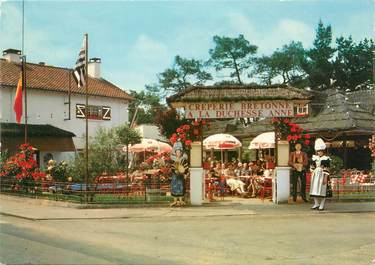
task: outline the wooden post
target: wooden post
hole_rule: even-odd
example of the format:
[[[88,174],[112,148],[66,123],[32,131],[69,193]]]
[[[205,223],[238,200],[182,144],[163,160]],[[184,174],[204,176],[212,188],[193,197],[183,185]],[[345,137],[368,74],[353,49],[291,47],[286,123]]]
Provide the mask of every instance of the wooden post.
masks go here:
[[[275,124],[274,128],[275,138],[275,150],[274,148],[275,152],[274,150],[275,154],[274,156],[275,158],[275,165],[278,166],[279,166],[278,155],[278,132],[279,134],[277,126]]]
[[[343,157],[344,169],[347,169],[347,162],[348,158],[347,154],[348,156],[347,151],[347,139],[346,134],[343,134]]]
[[[85,134],[85,178],[86,190],[85,203],[89,202],[88,201],[88,195],[89,189],[88,185],[89,179],[88,158],[89,155],[88,150],[88,138],[89,140],[88,133],[88,107],[89,109],[88,102],[88,81],[89,83],[88,76],[88,34],[85,34],[85,85]]]

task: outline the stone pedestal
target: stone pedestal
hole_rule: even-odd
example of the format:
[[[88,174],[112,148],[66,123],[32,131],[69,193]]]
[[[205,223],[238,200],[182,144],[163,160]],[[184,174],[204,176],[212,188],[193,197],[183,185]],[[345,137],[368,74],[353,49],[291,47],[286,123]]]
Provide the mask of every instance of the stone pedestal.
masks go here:
[[[192,205],[202,205],[204,198],[204,171],[202,167],[202,149],[201,142],[193,142],[191,146],[190,155],[190,201]]]
[[[190,168],[190,201],[192,205],[202,205],[204,198],[204,172],[203,168]]]
[[[281,166],[284,167],[288,166],[289,156],[289,142],[287,141],[280,141],[282,140],[278,141],[277,150],[277,166]]]
[[[288,201],[290,193],[290,167],[276,167],[275,172],[275,177],[273,181],[273,202],[278,204],[281,203],[288,203]]]

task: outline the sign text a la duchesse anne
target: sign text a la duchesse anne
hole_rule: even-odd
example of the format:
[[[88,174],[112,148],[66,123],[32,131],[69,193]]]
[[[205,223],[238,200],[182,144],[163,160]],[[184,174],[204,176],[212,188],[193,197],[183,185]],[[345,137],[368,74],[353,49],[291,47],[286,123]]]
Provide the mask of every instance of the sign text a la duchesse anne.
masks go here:
[[[293,107],[293,102],[284,100],[270,100],[268,101],[252,101],[230,102],[205,102],[189,103],[185,105],[185,112],[186,118],[191,119],[198,119],[196,118],[204,119],[237,118],[266,117],[290,117],[294,116]]]

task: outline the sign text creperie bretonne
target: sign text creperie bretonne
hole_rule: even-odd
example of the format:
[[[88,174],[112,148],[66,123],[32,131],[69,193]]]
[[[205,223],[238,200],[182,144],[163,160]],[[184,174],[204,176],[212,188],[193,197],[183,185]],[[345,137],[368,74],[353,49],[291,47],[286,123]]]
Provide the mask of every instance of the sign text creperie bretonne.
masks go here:
[[[262,117],[290,117],[294,116],[293,109],[293,101],[275,100],[271,100],[269,101],[252,101],[230,102],[209,102],[189,103],[185,105],[185,112],[186,118],[191,119],[202,118],[200,119],[231,118],[239,118]]]

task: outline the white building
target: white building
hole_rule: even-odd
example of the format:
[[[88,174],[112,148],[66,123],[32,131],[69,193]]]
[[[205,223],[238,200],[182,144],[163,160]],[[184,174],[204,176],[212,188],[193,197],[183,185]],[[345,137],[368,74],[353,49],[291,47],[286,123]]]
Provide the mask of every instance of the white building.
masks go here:
[[[72,69],[50,66],[43,63],[36,64],[32,63],[27,63],[26,75],[29,143],[38,148],[41,164],[51,155],[57,160],[66,159],[77,150],[83,150],[85,143],[85,88],[78,88],[72,76]],[[128,103],[132,98],[123,90],[101,77],[100,72],[101,62],[99,58],[92,58],[89,63],[88,69],[89,77],[88,85],[89,95],[89,136],[94,135],[98,127],[111,127],[128,122]],[[0,97],[1,146],[2,150],[9,149],[12,153],[23,141],[23,125],[15,124],[15,114],[13,110],[13,105],[16,88],[21,72],[20,51],[9,49],[3,52],[3,57],[0,61]],[[24,124],[24,115],[20,123]]]
[[[142,124],[136,127],[136,128],[139,132],[142,138],[145,138],[158,140],[163,142],[167,142],[168,140],[166,137],[161,134],[157,126],[152,124]]]

